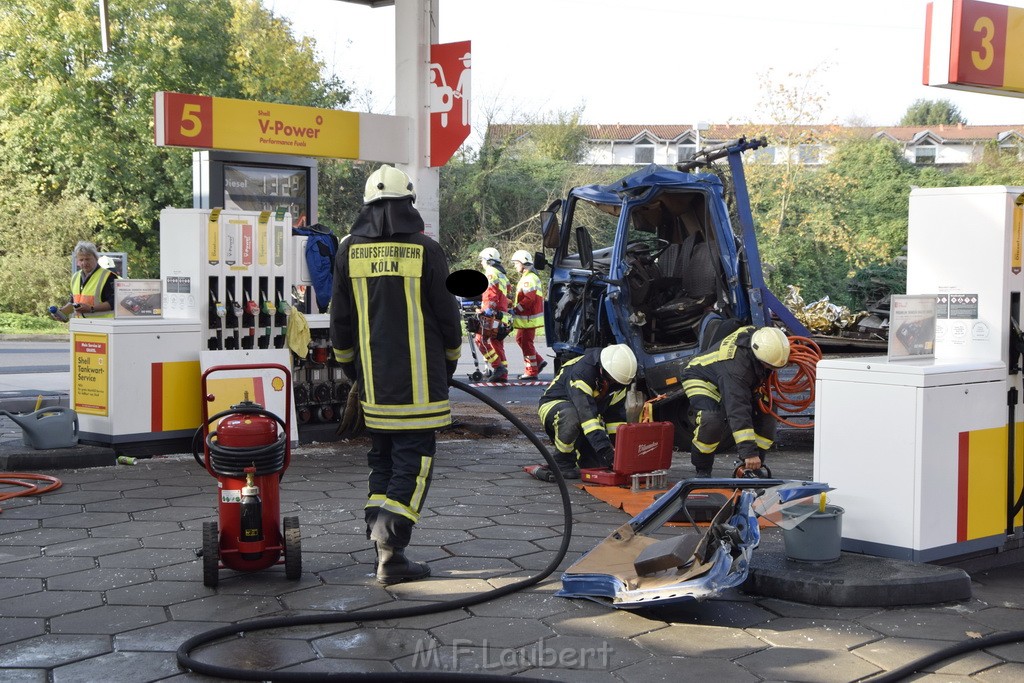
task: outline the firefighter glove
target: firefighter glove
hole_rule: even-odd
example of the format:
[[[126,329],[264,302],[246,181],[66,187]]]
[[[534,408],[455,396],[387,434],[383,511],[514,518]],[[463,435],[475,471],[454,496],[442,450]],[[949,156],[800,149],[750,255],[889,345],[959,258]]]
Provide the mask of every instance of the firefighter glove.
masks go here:
[[[456,360],[446,360],[447,380],[452,380],[457,369],[458,361]]]
[[[614,459],[614,451],[610,446],[601,450],[597,453],[601,467],[608,468],[612,467]]]

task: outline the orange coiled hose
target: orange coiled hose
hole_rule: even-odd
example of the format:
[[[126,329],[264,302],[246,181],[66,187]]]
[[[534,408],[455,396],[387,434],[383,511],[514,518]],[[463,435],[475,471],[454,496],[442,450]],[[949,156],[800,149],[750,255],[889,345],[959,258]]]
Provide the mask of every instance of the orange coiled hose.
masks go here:
[[[816,364],[822,357],[821,350],[813,340],[803,337],[789,336],[790,348],[789,365],[796,365],[796,373],[786,380],[781,379],[778,371],[772,372],[762,385],[759,405],[762,411],[773,416],[780,422],[793,428],[813,428],[814,421],[795,423],[779,415],[780,411],[793,414],[802,412],[814,404],[815,391]]]
[[[45,475],[26,473],[5,473],[0,479],[0,486],[19,486],[22,490],[8,491],[0,491],[0,501],[20,496],[35,495],[54,490],[62,486],[62,482],[57,478]],[[48,482],[44,487],[25,480],[32,480]]]

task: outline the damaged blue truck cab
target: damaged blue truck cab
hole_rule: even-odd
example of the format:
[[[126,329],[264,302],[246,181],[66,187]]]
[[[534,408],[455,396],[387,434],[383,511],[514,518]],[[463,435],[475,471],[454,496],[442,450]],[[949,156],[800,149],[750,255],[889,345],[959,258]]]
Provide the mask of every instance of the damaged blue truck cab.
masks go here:
[[[541,213],[544,248],[553,250],[545,310],[546,343],[556,353],[556,366],[587,349],[615,343],[629,344],[638,358],[637,388],[648,398],[663,394],[669,398],[655,407],[658,417],[681,424],[685,406],[678,378],[688,359],[700,351],[701,332],[710,319],[734,318],[746,324],[770,325],[774,314],[796,335],[806,331],[764,286],[741,162],[741,152],[764,145],[764,140],[740,140],[701,152],[696,159],[671,169],[651,164],[611,184],[579,186]],[[728,175],[713,162],[728,159]]]

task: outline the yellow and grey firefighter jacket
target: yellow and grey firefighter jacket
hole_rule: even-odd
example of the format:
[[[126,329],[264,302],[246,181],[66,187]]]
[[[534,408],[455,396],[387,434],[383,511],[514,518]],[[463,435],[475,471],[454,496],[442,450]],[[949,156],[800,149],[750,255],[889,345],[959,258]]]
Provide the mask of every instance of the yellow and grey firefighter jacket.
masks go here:
[[[582,355],[567,361],[562,365],[558,374],[545,391],[540,400],[539,416],[543,424],[549,411],[562,401],[569,401],[574,407],[581,423],[581,431],[597,454],[607,453],[613,448],[609,436],[615,434],[619,426],[626,422],[626,399],[627,387],[619,387],[612,390],[601,377],[600,348],[591,348]]]
[[[444,252],[438,243],[421,232],[372,237],[358,236],[354,231],[339,245],[332,285],[331,328],[335,359],[360,383],[360,397],[367,428],[372,431],[434,430],[451,423],[447,378],[461,354],[461,320],[456,299],[445,287],[449,272]]]
[[[688,399],[698,396],[707,397],[721,404],[738,449],[742,452],[757,444],[758,438],[754,427],[755,392],[772,371],[757,359],[750,345],[750,339],[756,328],[752,326],[745,326],[728,335],[708,351],[691,359],[682,372],[682,386]]]

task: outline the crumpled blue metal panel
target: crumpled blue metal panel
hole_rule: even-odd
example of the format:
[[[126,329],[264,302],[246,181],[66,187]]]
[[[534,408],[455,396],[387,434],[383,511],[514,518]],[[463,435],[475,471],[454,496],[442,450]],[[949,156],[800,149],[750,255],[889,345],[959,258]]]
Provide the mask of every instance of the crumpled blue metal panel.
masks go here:
[[[747,579],[751,556],[760,541],[760,530],[753,503],[759,495],[769,493],[778,497],[779,486],[783,491],[798,490],[804,497],[816,495],[831,489],[828,485],[815,482],[787,482],[780,480],[758,480],[756,489],[750,488],[751,480],[721,479],[687,480],[680,482],[632,519],[629,524],[635,536],[644,536],[659,528],[682,508],[689,492],[695,489],[741,489],[733,511],[722,530],[710,525],[704,534],[708,542],[708,550],[705,554],[711,565],[708,570],[695,577],[677,582],[665,581],[671,574],[659,574],[656,581],[645,581],[641,577],[633,588],[613,573],[572,573],[572,569],[605,543],[621,540],[621,533],[615,531],[562,575],[562,589],[555,594],[562,597],[593,599],[621,609],[635,609],[651,605],[700,601],[718,595],[727,589],[740,585]]]
[[[572,194],[585,200],[605,204],[620,204],[623,193],[633,195],[642,190],[656,186],[663,189],[715,185],[721,190],[721,182],[714,174],[693,174],[680,172],[653,164],[651,164],[610,184],[604,185],[588,185],[575,188]]]

